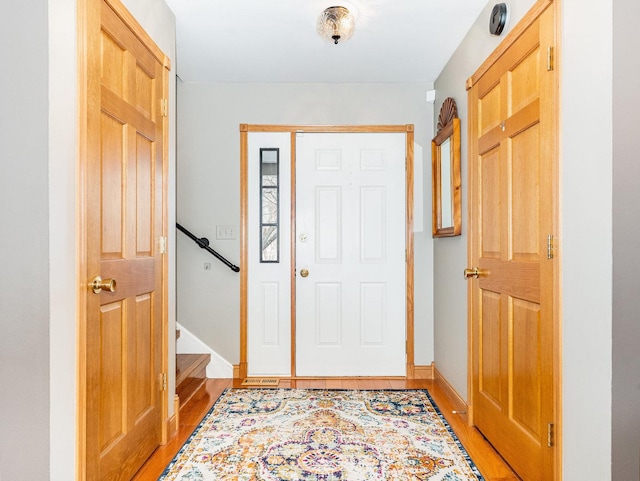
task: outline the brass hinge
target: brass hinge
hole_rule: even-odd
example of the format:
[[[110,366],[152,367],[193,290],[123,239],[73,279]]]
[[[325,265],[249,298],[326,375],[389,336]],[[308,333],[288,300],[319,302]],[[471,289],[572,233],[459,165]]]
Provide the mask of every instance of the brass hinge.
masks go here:
[[[547,50],[547,71],[553,71],[554,69],[554,48],[550,45]]]
[[[162,391],[166,391],[167,389],[167,375],[166,373],[162,373],[161,376],[161,389]]]
[[[168,115],[168,100],[166,99],[161,99],[161,105],[162,115],[163,117],[167,117]]]
[[[552,448],[555,444],[554,433],[554,424],[552,423],[548,423],[547,438],[547,446]]]
[[[554,236],[550,234],[549,234],[547,238],[547,258],[549,259],[553,259],[554,257]]]

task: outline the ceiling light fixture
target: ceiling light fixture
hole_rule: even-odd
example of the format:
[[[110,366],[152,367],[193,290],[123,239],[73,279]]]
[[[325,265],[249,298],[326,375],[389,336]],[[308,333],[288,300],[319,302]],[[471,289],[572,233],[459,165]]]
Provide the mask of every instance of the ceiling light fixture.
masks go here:
[[[355,19],[348,9],[342,6],[333,6],[325,9],[319,17],[317,24],[317,30],[320,35],[327,40],[337,44],[341,41],[347,40],[352,36],[355,29]]]

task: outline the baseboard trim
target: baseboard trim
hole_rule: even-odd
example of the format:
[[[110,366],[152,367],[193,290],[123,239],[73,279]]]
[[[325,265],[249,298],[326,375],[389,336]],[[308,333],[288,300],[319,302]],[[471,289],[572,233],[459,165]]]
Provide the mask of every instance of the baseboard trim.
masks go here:
[[[180,400],[179,396],[175,393],[174,400],[174,409],[173,422],[172,426],[175,430],[175,432],[177,432],[180,426]]]
[[[162,422],[161,445],[165,445],[169,443],[176,435],[179,427],[179,399],[178,395],[174,395],[174,414],[166,420]]]
[[[434,374],[433,370],[434,368],[433,363],[430,365],[414,365],[414,379],[423,380],[434,380]]]
[[[433,379],[439,383],[445,395],[454,407],[454,414],[458,414],[463,421],[468,425],[470,407],[464,399],[447,380],[437,368],[434,362],[432,365],[433,371]]]
[[[407,379],[430,380],[434,380],[434,363],[430,365],[414,365],[410,374],[406,376]],[[370,377],[376,379],[402,379],[405,377],[399,376],[292,376],[269,376],[272,377],[281,377],[287,379],[323,379],[327,378],[348,379],[353,379],[366,378]],[[240,372],[240,365],[236,364],[232,366],[233,372],[233,379],[241,379]]]

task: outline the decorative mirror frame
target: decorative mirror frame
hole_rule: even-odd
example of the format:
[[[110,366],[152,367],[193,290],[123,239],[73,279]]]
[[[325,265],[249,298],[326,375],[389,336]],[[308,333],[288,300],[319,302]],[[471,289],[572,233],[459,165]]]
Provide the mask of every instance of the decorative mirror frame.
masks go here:
[[[461,154],[460,145],[460,120],[457,114],[457,107],[454,99],[449,97],[444,101],[439,114],[437,126],[437,133],[432,142],[432,182],[433,204],[432,227],[433,237],[442,237],[457,236],[461,234],[461,191],[460,158]],[[444,177],[448,177],[448,182],[443,185]]]

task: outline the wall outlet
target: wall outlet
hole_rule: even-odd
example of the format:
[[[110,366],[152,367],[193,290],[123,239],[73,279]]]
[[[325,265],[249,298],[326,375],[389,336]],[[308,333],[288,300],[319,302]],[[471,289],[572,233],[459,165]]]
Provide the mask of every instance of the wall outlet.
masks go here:
[[[236,225],[217,225],[216,228],[216,240],[232,240],[236,239]]]

